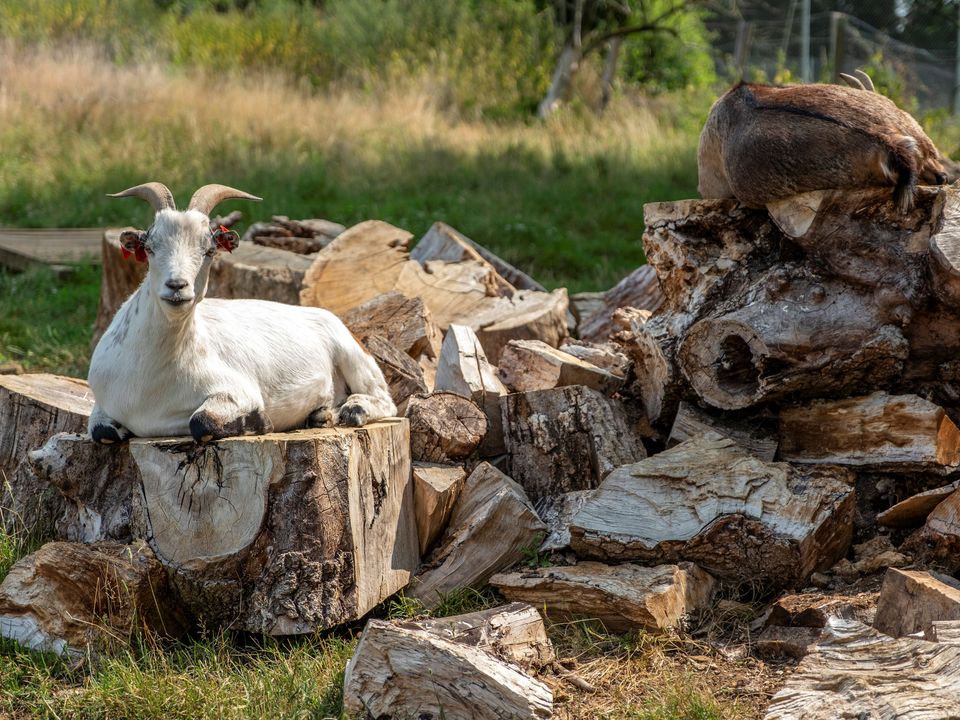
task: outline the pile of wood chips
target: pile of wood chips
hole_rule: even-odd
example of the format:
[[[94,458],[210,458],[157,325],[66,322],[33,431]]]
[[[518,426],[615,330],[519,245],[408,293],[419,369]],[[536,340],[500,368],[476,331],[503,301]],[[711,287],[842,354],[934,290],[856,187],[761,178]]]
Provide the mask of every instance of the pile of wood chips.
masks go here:
[[[646,264],[606,293],[552,292],[448,226],[438,222],[410,251],[411,233],[374,220],[354,226],[279,217],[251,228],[235,252],[216,259],[208,294],[217,297],[255,297],[331,309],[377,358],[402,416],[355,429],[335,428],[227,439],[200,447],[182,439],[137,439],[118,447],[96,446],[83,434],[93,400],[82,381],[43,375],[0,376],[0,471],[6,476],[3,523],[18,533],[51,527],[59,541],[18,563],[0,588],[0,633],[33,648],[83,655],[133,633],[130,612],[155,632],[178,633],[199,622],[277,635],[306,633],[357,620],[400,589],[429,611],[457,589],[493,587],[511,604],[455,618],[368,622],[345,676],[344,710],[376,717],[550,718],[557,678],[575,692],[591,690],[556,661],[538,607],[552,619],[597,618],[610,632],[684,633],[691,615],[708,613],[718,597],[747,591],[769,603],[752,625],[751,651],[765,658],[795,658],[801,662],[768,706],[767,719],[946,715],[960,703],[960,429],[960,193],[952,188],[923,188],[910,214],[896,214],[885,190],[814,192],[756,211],[722,199],[647,205]],[[124,264],[108,232],[98,328],[102,329],[139,280],[136,266]]]

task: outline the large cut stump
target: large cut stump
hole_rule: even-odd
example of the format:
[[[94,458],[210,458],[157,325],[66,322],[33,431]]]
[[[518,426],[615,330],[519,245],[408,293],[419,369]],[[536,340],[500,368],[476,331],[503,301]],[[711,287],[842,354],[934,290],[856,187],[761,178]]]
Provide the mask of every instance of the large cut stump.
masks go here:
[[[0,637],[16,641],[29,649],[82,658],[88,650],[95,652],[121,647],[144,629],[152,635],[176,636],[185,630],[187,621],[173,600],[163,567],[145,544],[124,545],[109,543],[90,545],[55,542],[45,545],[13,566],[0,586]]]
[[[242,242],[232,253],[219,253],[212,264],[208,284],[208,296],[220,298],[254,298],[295,305],[299,304],[299,294],[305,273],[310,266],[312,258],[291,251]]]
[[[498,644],[496,636],[505,634],[498,622],[513,616],[522,637],[540,639],[540,632],[530,635],[529,611],[502,613],[513,605],[474,616],[496,614],[499,618],[479,622],[475,617],[461,616],[441,620],[389,622],[374,619],[368,622],[344,676],[344,709],[350,716],[385,718],[469,718],[479,720],[545,719],[552,716],[553,695],[549,688],[516,665],[493,654]],[[486,638],[495,635],[492,643]]]
[[[538,536],[542,538],[547,528],[538,518],[529,500],[519,485],[485,461],[477,466],[468,478],[453,510],[447,531],[440,546],[429,559],[428,563],[419,573],[407,594],[419,600],[428,608],[435,607],[448,593],[461,588],[483,586],[491,576],[520,560],[525,549],[536,548]]]
[[[148,265],[136,262],[131,258],[124,258],[120,244],[120,235],[123,229],[112,229],[105,230],[101,245],[101,279],[98,309],[91,346],[95,346],[108,327],[110,322],[125,300],[139,287],[146,275]]]
[[[930,642],[909,638],[893,639],[854,620],[831,619],[825,637],[788,678],[784,687],[774,696],[765,716],[765,720],[836,720],[840,718],[956,718],[956,710],[960,705],[960,645]]]
[[[934,621],[960,620],[960,582],[945,576],[935,576],[927,572],[889,568],[886,572],[881,589],[873,628],[893,637],[898,637],[928,631]]]
[[[884,392],[877,392],[867,396],[841,400],[817,401],[808,405],[782,409],[780,416],[780,457],[785,461],[801,463],[820,463],[867,467],[884,470],[919,471],[929,469],[946,470],[957,466],[960,461],[960,432],[941,407],[915,395],[890,395]]]
[[[595,488],[606,475],[617,467],[646,457],[639,420],[630,416],[624,403],[582,386],[568,386],[554,389],[511,394],[502,398],[501,405],[510,473],[534,499],[564,492]]]
[[[571,546],[580,556],[619,561],[632,560],[655,564],[693,561],[720,579],[737,582],[757,582],[773,589],[803,583],[812,572],[826,570],[844,555],[852,539],[854,500],[853,475],[841,469],[793,467],[783,463],[766,463],[750,455],[731,440],[709,432],[642,461],[615,469],[575,516],[571,524]]]
[[[676,626],[685,615],[709,606],[716,583],[710,575],[691,563],[685,563],[648,568],[632,564],[612,566],[584,560],[577,565],[528,569],[494,575],[489,581],[507,600],[529,602],[557,619],[596,618],[611,632],[629,632],[639,629],[656,632]]]
[[[38,477],[27,459],[30,451],[43,445],[51,435],[60,432],[85,433],[94,402],[92,393],[85,381],[48,374],[29,374],[25,375],[0,375],[0,520],[7,531],[29,532],[49,530],[63,509],[61,497],[46,481]]]
[[[140,491],[135,494],[135,535],[147,538],[160,561],[169,569],[174,585],[188,608],[202,620],[275,635],[305,633],[362,617],[367,611],[406,584],[419,559],[410,474],[408,425],[403,419],[383,420],[357,429],[335,428],[230,438],[203,446],[177,439],[131,440],[129,450],[140,471]]]

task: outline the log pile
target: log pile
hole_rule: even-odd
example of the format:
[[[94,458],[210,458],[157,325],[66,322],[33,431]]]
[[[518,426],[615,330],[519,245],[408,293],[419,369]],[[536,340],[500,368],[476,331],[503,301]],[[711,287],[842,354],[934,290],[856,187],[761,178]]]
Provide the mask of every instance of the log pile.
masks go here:
[[[51,412],[24,410],[50,381],[21,376],[0,387],[0,411],[18,419],[10,437],[0,428],[0,461],[14,495],[40,497],[38,514],[62,541],[145,546],[191,621],[274,634],[306,633],[357,620],[398,589],[430,611],[459,589],[493,587],[508,600],[530,602],[552,619],[592,618],[611,631],[683,632],[720,589],[773,603],[756,629],[758,655],[803,658],[799,671],[774,700],[768,717],[837,717],[872,704],[850,678],[875,671],[904,712],[928,709],[897,669],[909,655],[926,663],[918,681],[939,692],[952,682],[960,599],[954,574],[960,570],[960,260],[960,190],[921,188],[910,213],[896,213],[886,190],[818,191],[753,210],[726,199],[648,204],[644,242],[649,264],[606,293],[568,299],[564,289],[550,291],[449,226],[438,223],[410,250],[412,234],[377,220],[345,228],[282,218],[251,230],[234,254],[220,258],[211,275],[211,294],[258,297],[327,308],[339,315],[378,360],[402,416],[358,429],[337,428],[227,439],[199,447],[179,439],[138,439],[112,449],[95,446],[82,435],[86,413],[53,396],[37,401]],[[476,716],[549,717],[553,694],[536,676],[546,659],[539,615],[506,607],[454,620],[369,621],[345,678],[344,707],[373,714],[434,712],[418,705],[427,677],[447,714],[466,701]],[[874,591],[860,604],[838,601],[828,593],[874,578]],[[54,630],[37,643],[75,645]],[[0,600],[13,608],[18,590],[3,585]],[[475,696],[452,693],[467,683]],[[811,584],[825,592],[814,602]]]

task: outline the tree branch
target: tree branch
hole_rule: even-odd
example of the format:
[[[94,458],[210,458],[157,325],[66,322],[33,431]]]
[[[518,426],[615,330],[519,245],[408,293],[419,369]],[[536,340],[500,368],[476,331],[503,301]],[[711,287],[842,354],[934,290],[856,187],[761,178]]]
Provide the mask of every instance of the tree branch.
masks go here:
[[[660,26],[655,23],[650,23],[646,24],[621,27],[604,33],[591,41],[582,51],[582,56],[585,57],[590,53],[600,48],[608,41],[614,38],[645,32],[663,32],[671,35],[674,37],[679,37],[679,33],[674,29]]]

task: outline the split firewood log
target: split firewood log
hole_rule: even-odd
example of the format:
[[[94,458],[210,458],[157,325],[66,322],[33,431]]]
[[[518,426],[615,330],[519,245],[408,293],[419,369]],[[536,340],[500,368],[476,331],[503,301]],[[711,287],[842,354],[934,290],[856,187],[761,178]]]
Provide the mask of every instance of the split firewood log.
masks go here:
[[[944,500],[960,487],[960,481],[955,481],[946,485],[928,490],[908,497],[885,510],[877,514],[876,521],[879,525],[896,528],[908,528],[922,525],[930,513]]]
[[[51,435],[60,432],[86,433],[88,420],[93,407],[93,397],[86,381],[47,374],[0,375],[0,518],[7,532],[32,533],[50,530],[63,510],[62,497],[42,478],[38,477],[28,459],[28,452],[43,445]]]
[[[643,460],[614,469],[574,517],[571,526],[571,547],[580,557],[661,564],[686,560],[697,563],[719,579],[735,582],[756,582],[772,589],[803,583],[812,572],[826,570],[845,554],[852,540],[854,503],[853,474],[840,468],[790,466],[784,463],[767,463],[757,459],[730,440],[711,432]]]
[[[952,578],[923,571],[889,568],[885,574],[878,601],[873,627],[883,633],[895,637],[928,631],[934,621],[960,620],[960,582]]]
[[[545,495],[535,501],[534,506],[538,516],[546,524],[548,529],[547,534],[540,545],[540,552],[547,552],[563,550],[570,546],[570,524],[573,518],[587,500],[592,497],[594,491],[589,490],[560,493],[555,495]]]
[[[421,366],[411,357],[397,348],[393,343],[378,334],[367,334],[359,337],[361,344],[374,358],[383,373],[399,415],[404,415],[410,398],[428,391]]]
[[[124,546],[114,543],[84,544],[52,542],[15,563],[0,586],[0,636],[35,651],[50,652],[76,659],[124,647],[145,629],[153,636],[176,637],[187,629],[189,622],[171,594],[164,569],[144,542]]]
[[[431,313],[420,298],[409,298],[397,292],[390,292],[378,296],[342,314],[341,318],[350,330],[358,337],[374,334],[382,336],[416,361],[424,354],[431,358],[438,358],[443,336],[438,326],[434,323]]]
[[[956,490],[939,503],[929,514],[923,527],[908,539],[902,549],[912,554],[918,559],[948,573],[953,573],[960,570],[960,490]]]
[[[613,320],[614,311],[622,307],[628,307],[655,312],[664,300],[655,270],[652,265],[642,265],[615,286],[601,295],[599,306],[593,312],[578,322],[577,333],[580,339],[596,342],[605,342],[620,328]]]
[[[563,492],[593,489],[614,468],[647,457],[642,440],[643,426],[638,418],[631,417],[624,403],[582,386],[568,386],[553,389],[511,394],[502,397],[501,404],[510,473],[534,499]]]
[[[879,717],[899,718],[944,717],[960,704],[960,645],[936,643],[910,638],[893,639],[855,620],[832,619],[816,649],[804,659],[773,698],[766,711],[765,720],[835,720],[839,718]]]
[[[591,363],[537,340],[511,340],[502,351],[499,363],[500,377],[514,392],[551,389],[559,386],[581,385],[611,396],[623,383],[623,379]]]
[[[369,621],[345,672],[343,703],[346,713],[382,718],[393,717],[424,717],[475,718],[479,720],[499,720],[509,718],[537,720],[552,717],[553,695],[547,686],[529,675],[516,665],[501,659],[487,649],[482,639],[490,633],[502,633],[500,629],[490,629],[491,619],[478,626],[476,620],[465,621],[473,628],[451,634],[451,624],[462,623],[465,616],[438,621]],[[519,631],[525,637],[529,637],[527,620],[521,617]]]
[[[414,503],[421,557],[426,554],[446,528],[454,506],[462,490],[467,475],[462,466],[447,466],[429,463],[415,462],[413,466]]]
[[[405,414],[410,421],[411,453],[414,460],[437,463],[453,462],[467,458],[477,450],[487,433],[487,423],[485,413],[471,400],[450,392],[440,392],[419,396],[409,398]]]
[[[668,448],[709,431],[734,440],[739,445],[760,459],[769,462],[774,460],[778,447],[778,439],[776,434],[762,419],[748,420],[716,417],[705,412],[688,402],[680,401],[667,443]]]

